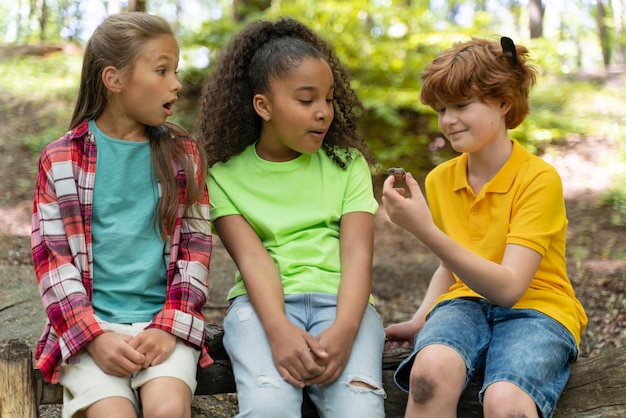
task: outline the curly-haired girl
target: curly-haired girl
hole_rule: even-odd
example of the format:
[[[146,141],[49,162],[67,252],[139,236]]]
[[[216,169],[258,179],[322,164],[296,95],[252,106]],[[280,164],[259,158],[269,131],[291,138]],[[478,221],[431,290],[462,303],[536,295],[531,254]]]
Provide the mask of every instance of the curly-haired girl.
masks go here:
[[[325,417],[384,417],[381,363],[384,335],[381,319],[372,306],[371,292],[374,214],[377,209],[368,162],[374,161],[357,132],[355,113],[361,106],[331,48],[311,30],[294,19],[281,19],[275,22],[256,21],[234,36],[210,77],[200,110],[199,138],[204,141],[210,164],[211,216],[218,234],[238,267],[236,282],[228,294],[231,306],[224,322],[224,343],[233,364],[239,398],[240,416],[271,417],[300,416],[304,388]]]

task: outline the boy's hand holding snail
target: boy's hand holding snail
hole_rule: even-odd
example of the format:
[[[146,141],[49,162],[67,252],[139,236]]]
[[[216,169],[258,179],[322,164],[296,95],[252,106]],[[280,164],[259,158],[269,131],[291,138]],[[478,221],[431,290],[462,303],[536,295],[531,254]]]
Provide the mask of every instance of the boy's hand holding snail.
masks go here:
[[[388,173],[390,176],[393,175],[395,179],[396,182],[403,181],[404,181],[406,173],[404,169],[401,167],[392,167],[388,169]]]

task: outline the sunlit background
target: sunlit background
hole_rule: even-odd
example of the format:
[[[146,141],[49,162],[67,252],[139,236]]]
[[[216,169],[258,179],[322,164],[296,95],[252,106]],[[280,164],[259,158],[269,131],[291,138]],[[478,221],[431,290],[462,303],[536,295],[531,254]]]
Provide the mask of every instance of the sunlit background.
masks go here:
[[[0,98],[4,103],[4,112],[19,132],[18,140],[36,156],[44,144],[61,135],[67,127],[75,97],[84,44],[96,26],[109,14],[138,8],[165,17],[175,28],[181,49],[180,74],[184,87],[173,119],[193,133],[202,82],[209,73],[215,57],[233,35],[251,20],[291,16],[299,19],[323,36],[334,48],[351,75],[352,85],[365,107],[360,127],[381,168],[400,165],[422,176],[435,165],[451,156],[452,152],[439,135],[434,113],[419,102],[420,72],[440,51],[473,36],[497,39],[504,35],[529,48],[531,61],[539,67],[541,74],[538,84],[531,92],[532,112],[526,121],[511,134],[529,149],[551,161],[558,159],[558,145],[600,140],[613,150],[598,162],[606,168],[600,181],[595,177],[581,178],[581,182],[602,190],[601,202],[619,209],[616,223],[626,223],[625,140],[626,79],[623,74],[626,51],[626,0],[472,0],[175,0],[0,0]],[[34,120],[19,118],[25,109],[37,111]]]
[[[284,0],[262,1],[204,0],[150,0],[145,2],[147,12],[158,14],[179,24],[178,30],[181,35],[191,35],[207,29],[209,22],[231,17],[234,4],[239,3],[277,9],[293,6],[305,9],[314,6],[319,9],[342,3],[354,6],[367,5],[366,9],[383,11],[404,4],[411,4],[415,13],[429,12],[438,22],[432,26],[446,32],[452,24],[462,29],[485,27],[496,33],[506,33],[514,39],[525,40],[531,37],[526,21],[530,18],[532,1],[518,0],[448,1],[444,0],[412,1],[373,0],[369,1],[294,1]],[[3,30],[2,40],[6,43],[29,42],[35,39],[71,41],[83,44],[105,16],[129,8],[128,1],[114,0],[44,0],[31,1],[23,0],[2,0],[0,8],[0,24]],[[602,19],[615,34],[613,41],[620,42],[619,38],[623,37],[624,15],[624,0],[618,0],[569,0],[537,0],[544,8],[541,20],[543,25],[542,37],[557,43],[556,48],[560,53],[580,54],[577,60],[581,67],[566,66],[561,70],[568,72],[583,69],[594,70],[603,66],[602,47],[598,35],[598,22]],[[402,22],[407,17],[398,15],[397,22],[372,27],[371,35],[401,37],[408,33],[408,26]],[[188,63],[197,66],[208,65],[206,52],[204,58],[198,56],[198,62]],[[600,3],[605,3],[604,17],[599,17],[599,7]],[[46,28],[42,35],[41,26],[42,15],[46,16]],[[620,64],[623,57],[618,57]]]

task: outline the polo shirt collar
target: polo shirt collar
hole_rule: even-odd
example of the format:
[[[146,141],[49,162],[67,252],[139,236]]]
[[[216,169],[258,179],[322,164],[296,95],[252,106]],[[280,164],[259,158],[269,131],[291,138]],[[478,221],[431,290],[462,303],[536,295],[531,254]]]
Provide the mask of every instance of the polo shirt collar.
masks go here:
[[[528,152],[521,146],[517,140],[512,139],[513,146],[511,154],[509,158],[494,177],[481,189],[481,195],[487,192],[498,193],[504,193],[508,191],[513,183],[516,176],[520,168],[528,158]],[[459,156],[455,169],[454,191],[470,187],[467,178],[467,172],[468,156],[466,152]]]

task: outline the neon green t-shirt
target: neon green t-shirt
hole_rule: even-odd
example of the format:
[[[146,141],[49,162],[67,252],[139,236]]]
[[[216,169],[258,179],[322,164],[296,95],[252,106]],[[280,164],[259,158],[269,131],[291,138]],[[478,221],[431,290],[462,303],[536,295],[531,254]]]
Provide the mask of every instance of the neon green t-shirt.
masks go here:
[[[527,151],[517,141],[513,141],[513,150],[509,159],[492,180],[485,185],[476,196],[467,181],[467,154],[463,154],[436,167],[427,177],[425,186],[429,204],[436,225],[450,237],[471,251],[496,263],[501,263],[506,244],[520,245],[534,250],[543,257],[535,276],[526,292],[513,308],[534,308],[559,322],[569,330],[578,343],[587,322],[587,317],[581,304],[575,296],[571,283],[567,277],[565,256],[567,221],[561,180],[555,168]],[[456,283],[434,303],[454,298],[479,296],[455,276]]]
[[[210,212],[212,220],[229,215],[242,215],[255,231],[277,266],[280,273],[285,294],[298,294],[312,292],[337,294],[341,276],[339,226],[342,215],[352,212],[364,212],[375,214],[378,204],[373,195],[371,175],[368,164],[358,151],[351,149],[352,161],[346,161],[347,169],[343,170],[328,157],[323,150],[313,154],[303,154],[293,160],[285,162],[272,162],[261,159],[256,153],[255,146],[251,145],[240,154],[231,158],[225,163],[216,163],[209,171],[208,183],[210,198]],[[229,290],[228,300],[245,293],[246,288],[238,271],[235,285]]]

